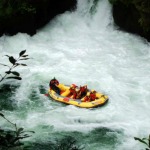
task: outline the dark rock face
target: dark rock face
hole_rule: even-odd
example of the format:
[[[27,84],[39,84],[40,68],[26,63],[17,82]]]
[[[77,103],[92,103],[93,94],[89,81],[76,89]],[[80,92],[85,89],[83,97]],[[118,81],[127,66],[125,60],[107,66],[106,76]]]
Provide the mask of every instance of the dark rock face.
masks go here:
[[[6,34],[11,35],[13,35],[19,32],[31,34],[29,35],[32,35],[36,33],[35,18],[33,15],[29,14],[25,14],[23,15],[19,15],[8,18],[1,20],[0,21],[0,35]]]
[[[29,10],[31,9],[29,8],[24,8],[25,10],[25,12],[23,12],[19,11],[7,16],[0,16],[0,36],[4,34],[13,35],[19,32],[26,33],[27,33],[30,35],[34,35],[36,32],[36,30],[42,27],[46,24],[57,15],[65,12],[66,11],[70,11],[75,9],[76,7],[77,1],[75,0],[26,0],[26,4],[27,3],[34,8],[34,12]]]
[[[77,1],[75,0],[45,0],[45,3],[44,0],[42,0],[42,3],[41,0],[30,0],[30,3],[36,6],[37,10],[36,17],[36,26],[37,28],[41,27],[50,20],[54,18],[57,15],[63,13],[68,10],[74,10],[76,7]]]
[[[145,38],[149,41],[150,41],[150,31],[145,32],[141,26],[139,22],[140,17],[141,17],[139,12],[133,4],[126,5],[121,2],[118,1],[118,2],[113,5],[113,15],[114,21],[120,28],[121,29],[131,33],[137,34]],[[149,18],[150,20],[150,15]]]

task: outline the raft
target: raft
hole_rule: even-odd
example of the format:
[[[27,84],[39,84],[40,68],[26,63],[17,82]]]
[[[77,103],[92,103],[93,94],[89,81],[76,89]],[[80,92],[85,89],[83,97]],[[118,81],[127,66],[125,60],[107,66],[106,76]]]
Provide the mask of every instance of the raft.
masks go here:
[[[84,97],[80,99],[75,99],[71,98],[70,93],[70,89],[69,91],[70,86],[62,84],[59,84],[58,87],[60,88],[61,92],[61,94],[60,95],[55,92],[54,90],[50,89],[49,89],[48,93],[51,98],[56,101],[67,104],[72,105],[83,108],[92,108],[96,107],[101,106],[107,103],[108,99],[108,96],[105,95],[99,92],[96,92],[96,99],[94,101],[88,102],[83,102]],[[93,90],[88,89],[88,93]]]

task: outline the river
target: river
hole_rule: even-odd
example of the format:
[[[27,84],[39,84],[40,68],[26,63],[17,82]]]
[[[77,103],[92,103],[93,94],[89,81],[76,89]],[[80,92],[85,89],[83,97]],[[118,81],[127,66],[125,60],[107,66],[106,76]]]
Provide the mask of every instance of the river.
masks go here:
[[[114,24],[112,16],[112,8],[107,0],[100,0],[95,6],[92,0],[78,0],[77,10],[73,12],[66,12],[58,16],[41,29],[38,30],[36,35],[31,36],[21,33],[11,36],[3,35],[0,39],[0,53],[1,63],[7,62],[7,58],[3,55],[12,55],[17,57],[20,51],[26,49],[30,59],[23,62],[28,66],[17,67],[16,71],[20,72],[23,81],[11,80],[6,80],[1,82],[1,86],[9,83],[14,91],[10,94],[9,92],[0,96],[1,105],[3,114],[10,120],[26,130],[36,131],[30,138],[25,139],[25,142],[31,142],[34,150],[49,150],[51,145],[55,144],[59,141],[72,139],[76,141],[76,144],[82,147],[86,150],[140,150],[146,146],[134,140],[134,137],[148,137],[150,130],[150,80],[149,76],[150,72],[150,44],[144,39],[139,36],[120,31],[118,27]],[[44,95],[47,91],[49,87],[49,82],[53,77],[57,78],[61,83],[82,85],[87,84],[90,89],[94,89],[103,93],[109,96],[109,101],[105,106],[92,109],[85,109],[59,103],[54,101]],[[8,129],[12,127],[5,120],[1,119],[0,126]],[[1,65],[1,75],[7,68]]]

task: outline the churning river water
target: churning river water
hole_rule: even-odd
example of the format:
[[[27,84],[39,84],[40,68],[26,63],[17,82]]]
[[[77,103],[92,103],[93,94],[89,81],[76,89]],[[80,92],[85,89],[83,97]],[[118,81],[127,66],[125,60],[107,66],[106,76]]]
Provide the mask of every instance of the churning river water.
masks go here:
[[[10,83],[12,89],[12,93],[6,92],[0,96],[1,109],[3,114],[10,120],[26,130],[31,130],[36,132],[31,137],[25,140],[26,142],[35,143],[33,150],[49,150],[51,145],[63,139],[69,140],[69,138],[76,140],[76,144],[82,147],[86,150],[140,150],[146,146],[134,140],[134,137],[149,137],[150,129],[150,44],[144,38],[121,31],[114,24],[112,16],[112,10],[111,6],[107,0],[99,0],[97,4],[93,4],[93,0],[78,0],[77,10],[73,12],[66,12],[58,16],[44,27],[38,30],[36,35],[31,37],[27,34],[19,33],[13,36],[7,36],[5,35],[0,38],[0,63],[10,64],[4,55],[12,55],[17,58],[20,51],[26,49],[30,59],[25,61],[28,67],[17,67],[16,71],[20,72],[23,81],[10,80],[6,80],[0,83],[1,87]],[[109,101],[105,106],[92,109],[88,109],[78,108],[74,106],[62,104],[54,101],[44,95],[47,91],[49,87],[49,80],[56,77],[61,83],[82,85],[87,84],[90,89],[94,89],[103,93],[109,96]],[[5,120],[1,119],[0,126],[7,129],[12,128]],[[0,73],[6,72],[7,67],[1,66]]]

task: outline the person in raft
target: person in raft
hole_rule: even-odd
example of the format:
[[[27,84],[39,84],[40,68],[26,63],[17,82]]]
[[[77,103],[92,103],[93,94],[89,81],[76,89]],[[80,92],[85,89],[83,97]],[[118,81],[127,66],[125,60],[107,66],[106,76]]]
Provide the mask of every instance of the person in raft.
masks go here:
[[[90,102],[90,98],[89,93],[84,97],[83,102]]]
[[[94,90],[93,89],[90,93],[89,98],[90,96],[90,101],[94,101],[96,98],[96,91]]]
[[[49,86],[51,90],[55,91],[56,93],[60,95],[61,90],[59,89],[58,84],[59,86],[59,82],[56,78],[55,80],[55,76],[52,80],[50,80]]]
[[[87,93],[88,89],[87,90],[87,85],[83,85],[85,86],[80,86],[80,88],[78,92],[77,93],[77,98],[80,99],[84,97]]]
[[[83,100],[83,102],[90,102],[95,100],[96,98],[96,92],[97,91],[93,90],[85,96]]]
[[[71,98],[76,99],[77,98],[77,94],[76,87],[78,87],[74,84],[72,84],[69,90],[70,90],[70,94],[72,95]]]

